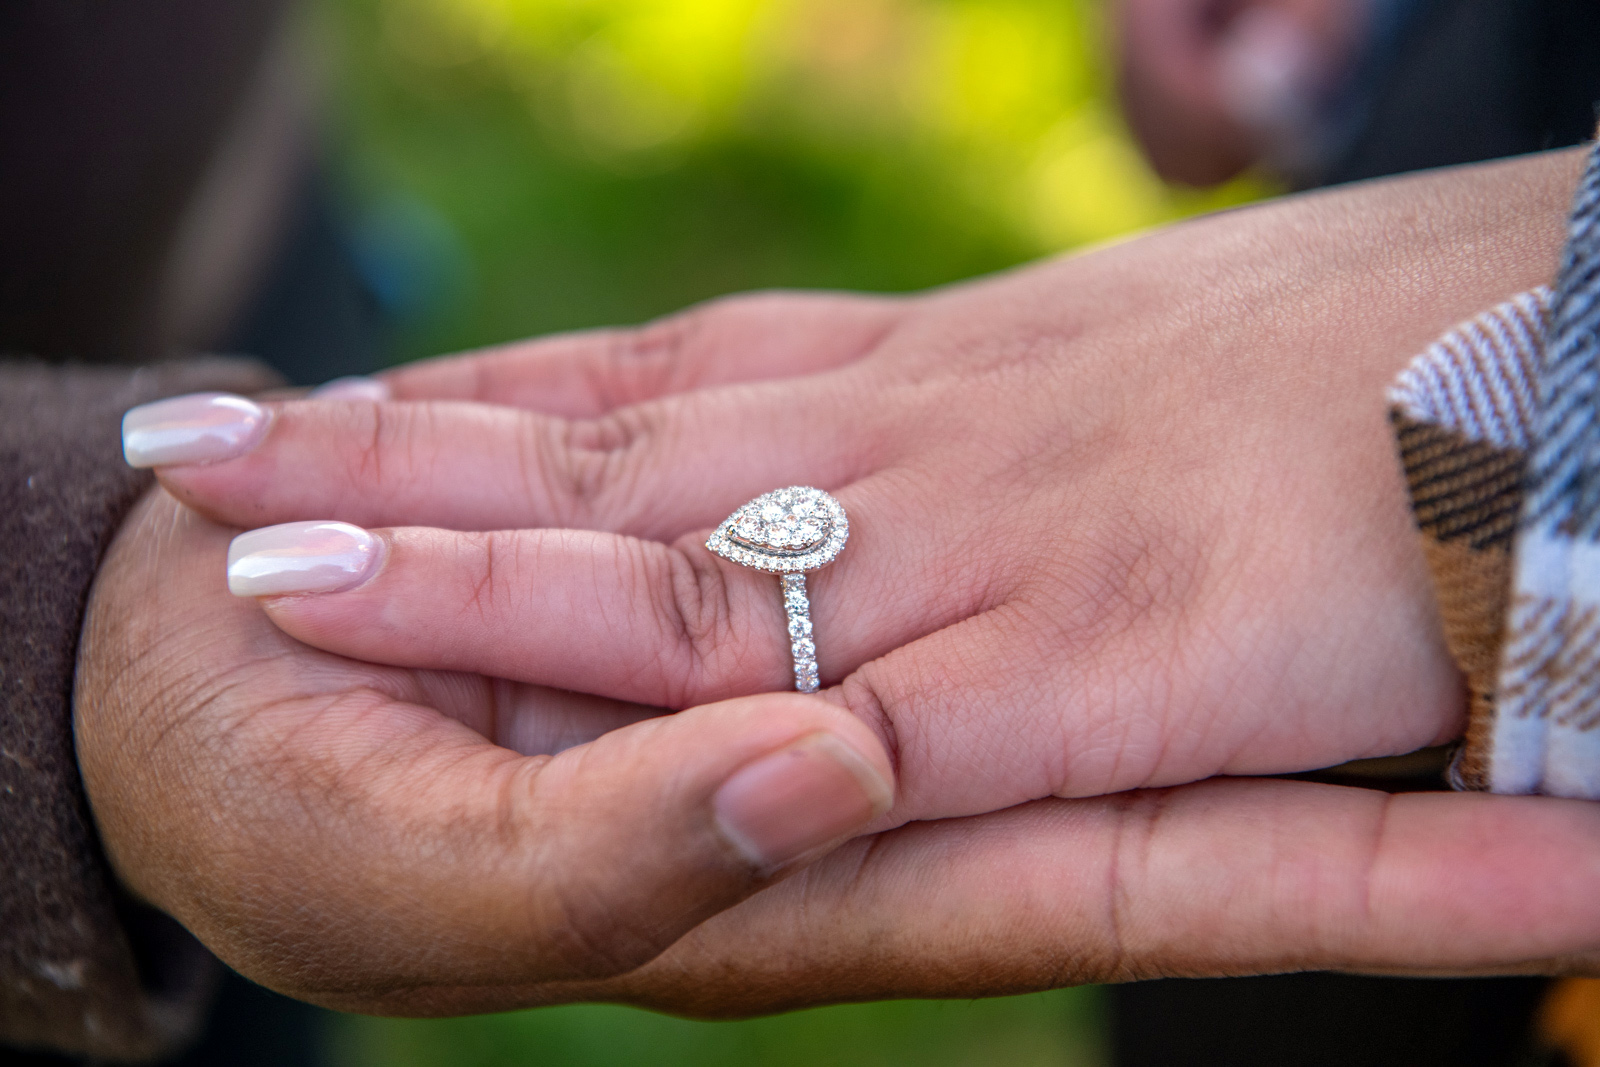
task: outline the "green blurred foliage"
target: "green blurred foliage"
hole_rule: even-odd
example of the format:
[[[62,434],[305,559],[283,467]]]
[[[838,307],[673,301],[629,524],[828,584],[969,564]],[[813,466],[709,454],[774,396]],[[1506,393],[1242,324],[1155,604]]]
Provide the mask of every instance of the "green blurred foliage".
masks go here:
[[[440,1021],[349,1019],[342,1033],[338,1062],[345,1067],[634,1067],[996,1067],[1099,1067],[1107,1062],[1100,1030],[1099,991],[1091,988],[982,1001],[898,1002],[834,1007],[745,1022],[693,1022],[615,1006],[590,1005],[543,1009],[497,1016]]]
[[[946,283],[1252,196],[1246,183],[1201,195],[1167,190],[1148,172],[1120,125],[1108,83],[1098,6],[1086,0],[321,0],[316,14],[336,86],[335,136],[371,270],[401,320],[400,355],[440,352],[554,330],[642,320],[728,291],[775,286],[902,291]]]

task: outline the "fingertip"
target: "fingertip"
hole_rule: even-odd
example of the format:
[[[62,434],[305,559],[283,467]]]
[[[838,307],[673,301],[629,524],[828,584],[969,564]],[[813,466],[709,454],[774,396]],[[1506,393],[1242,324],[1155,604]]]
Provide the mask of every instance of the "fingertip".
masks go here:
[[[760,872],[773,872],[822,853],[864,830],[892,802],[892,787],[864,757],[836,735],[818,731],[742,766],[724,782],[713,797],[714,822],[726,841]]]

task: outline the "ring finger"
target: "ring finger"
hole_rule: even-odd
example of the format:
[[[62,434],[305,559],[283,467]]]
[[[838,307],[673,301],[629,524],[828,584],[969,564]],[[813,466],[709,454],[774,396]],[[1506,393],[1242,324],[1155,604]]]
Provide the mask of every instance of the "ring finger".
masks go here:
[[[259,596],[280,628],[313,646],[366,661],[484,674],[676,709],[749,692],[788,687],[791,653],[779,584],[771,574],[736,567],[706,549],[704,531],[670,545],[586,530],[529,530],[471,533],[416,527],[366,531],[341,524],[295,523],[242,535],[230,556],[230,579],[237,594]],[[937,525],[888,518],[916,514],[902,479],[880,476],[838,493],[851,516],[851,540],[837,562],[810,577],[812,635],[824,685],[906,642],[987,609],[1005,590],[1000,565],[957,559],[951,546],[963,541]]]

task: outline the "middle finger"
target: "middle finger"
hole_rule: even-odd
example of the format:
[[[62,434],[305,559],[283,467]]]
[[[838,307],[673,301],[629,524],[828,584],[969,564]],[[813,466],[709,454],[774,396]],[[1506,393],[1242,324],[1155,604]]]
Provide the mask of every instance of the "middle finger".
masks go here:
[[[892,435],[875,431],[871,411],[851,399],[867,392],[840,373],[811,378],[707,390],[627,408],[598,419],[573,421],[516,409],[465,402],[290,401],[263,405],[266,425],[242,454],[165,464],[159,451],[134,452],[140,466],[155,466],[163,485],[181,501],[218,522],[249,528],[295,521],[336,519],[364,526],[422,525],[461,530],[555,527],[603,530],[664,541],[715,523],[750,496],[750,486],[769,488],[790,484],[842,485],[863,476],[880,463]],[[203,398],[182,398],[130,412],[129,425],[162,428],[203,417],[185,412],[203,405]],[[247,402],[231,397],[226,413]]]

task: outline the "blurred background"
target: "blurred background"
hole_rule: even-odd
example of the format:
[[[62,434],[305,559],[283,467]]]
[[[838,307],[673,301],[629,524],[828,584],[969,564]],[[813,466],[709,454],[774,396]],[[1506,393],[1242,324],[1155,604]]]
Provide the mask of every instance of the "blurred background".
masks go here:
[[[341,1067],[507,1067],[514,1064],[547,1067],[865,1067],[1107,1067],[1109,1063],[1097,990],[1081,989],[983,1001],[907,1001],[826,1008],[743,1022],[690,1022],[623,1007],[586,1005],[446,1021],[385,1020],[351,1017],[333,1021],[328,1063]]]
[[[1113,94],[1102,7],[1089,0],[318,0],[305,21],[327,97],[328,176],[359,267],[390,329],[388,358],[408,358],[564,329],[639,321],[729,291],[777,285],[906,291],[954,281],[1257,195],[1260,183],[1240,182],[1202,194],[1175,191],[1154,176],[1125,132]]]

